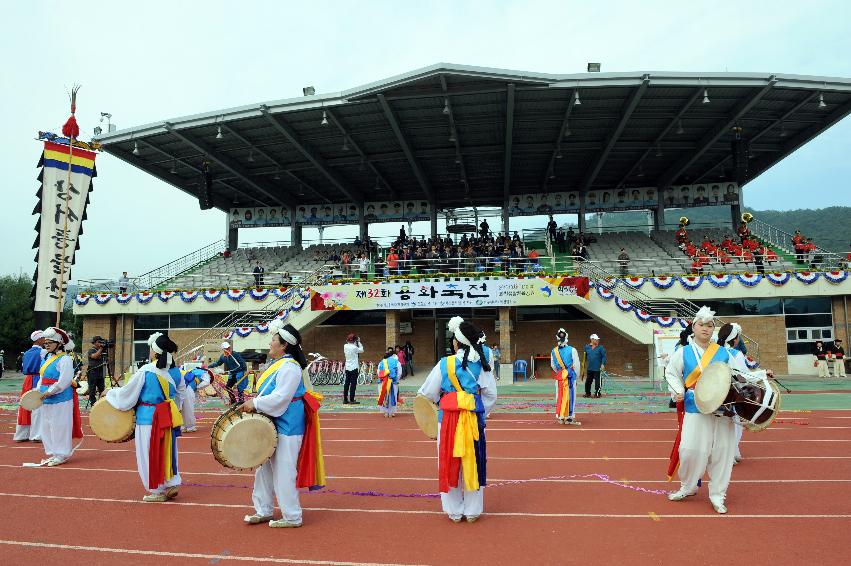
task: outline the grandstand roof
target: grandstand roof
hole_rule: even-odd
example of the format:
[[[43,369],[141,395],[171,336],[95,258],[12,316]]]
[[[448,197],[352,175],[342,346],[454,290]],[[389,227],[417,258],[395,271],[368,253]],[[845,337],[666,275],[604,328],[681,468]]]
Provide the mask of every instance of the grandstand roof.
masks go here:
[[[739,126],[750,150],[749,181],[851,113],[851,79],[777,74],[637,72],[558,75],[475,67],[442,63],[341,92],[300,97],[213,111],[121,130],[100,138],[105,151],[188,193],[198,195],[205,155],[212,173],[215,207],[227,210],[237,198],[240,206],[265,206],[426,198],[440,208],[468,205],[501,205],[509,195],[538,192],[653,186],[734,180],[731,151],[734,126]]]

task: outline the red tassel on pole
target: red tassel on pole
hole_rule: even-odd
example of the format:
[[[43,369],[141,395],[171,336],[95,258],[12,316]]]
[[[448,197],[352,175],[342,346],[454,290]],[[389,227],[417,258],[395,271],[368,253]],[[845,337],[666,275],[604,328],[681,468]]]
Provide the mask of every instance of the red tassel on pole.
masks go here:
[[[71,115],[62,128],[62,134],[71,139],[75,139],[79,137],[80,130],[74,115],[76,110],[76,95],[80,87],[81,86],[75,85],[72,89],[70,94],[71,100]]]

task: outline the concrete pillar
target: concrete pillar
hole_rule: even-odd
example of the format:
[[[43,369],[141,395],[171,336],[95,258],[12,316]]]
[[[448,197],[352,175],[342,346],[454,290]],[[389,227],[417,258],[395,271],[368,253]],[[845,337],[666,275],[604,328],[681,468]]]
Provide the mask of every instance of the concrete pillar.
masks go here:
[[[653,226],[655,230],[664,230],[665,226],[664,189],[660,187],[657,191],[657,207],[653,210],[654,218]]]
[[[437,211],[436,207],[434,203],[432,203],[430,209],[430,235],[433,239],[437,236]]]
[[[507,200],[503,202],[502,217],[502,233],[509,234],[510,227],[509,220],[510,219],[509,204]]]
[[[498,309],[498,313],[500,325],[499,336],[499,345],[501,353],[500,375],[503,381],[510,383],[513,381],[513,356],[511,335],[510,312],[510,307],[505,306]]]
[[[400,314],[398,310],[385,310],[386,322],[386,343],[385,348],[395,347],[399,342],[400,337],[399,328]]]
[[[301,248],[302,244],[302,236],[303,228],[301,224],[294,223],[291,228],[291,245],[296,248]]]
[[[737,230],[741,222],[741,205],[737,202],[730,205],[731,217],[732,224],[733,230]]]
[[[236,250],[238,247],[238,228],[229,228],[227,232],[226,243],[227,249],[232,250]]]
[[[324,227],[325,226],[320,226],[318,227],[319,243],[321,244],[323,243]]]
[[[585,217],[586,211],[585,198],[585,194],[581,193],[579,195],[579,203],[578,224],[579,232],[586,233],[586,221]]]
[[[359,235],[361,240],[365,241],[368,235],[368,226],[365,219],[365,205],[358,206],[358,215]]]

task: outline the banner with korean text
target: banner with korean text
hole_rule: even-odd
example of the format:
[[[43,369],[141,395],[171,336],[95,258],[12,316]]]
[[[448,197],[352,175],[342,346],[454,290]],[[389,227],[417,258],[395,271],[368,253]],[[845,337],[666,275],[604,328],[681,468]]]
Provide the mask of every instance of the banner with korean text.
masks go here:
[[[38,203],[32,213],[40,215],[36,225],[37,236],[33,247],[38,249],[36,257],[37,268],[34,277],[34,311],[57,312],[62,310],[60,291],[64,295],[69,280],[75,252],[79,247],[79,237],[82,233],[82,224],[95,170],[95,152],[61,143],[46,141],[39,165],[42,169],[40,175],[41,186],[37,194]]]
[[[509,306],[539,306],[587,303],[590,287],[588,277],[532,277],[531,278],[422,282],[359,283],[316,286],[312,287],[311,310],[370,310],[393,309],[434,309]]]

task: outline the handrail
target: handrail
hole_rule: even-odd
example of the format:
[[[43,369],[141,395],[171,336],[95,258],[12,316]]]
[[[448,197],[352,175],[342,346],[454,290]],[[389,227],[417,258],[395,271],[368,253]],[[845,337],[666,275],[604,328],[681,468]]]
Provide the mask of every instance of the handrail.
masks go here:
[[[223,331],[255,324],[259,321],[270,322],[274,314],[285,308],[299,297],[301,288],[323,283],[327,278],[326,266],[322,266],[304,279],[300,286],[293,286],[290,294],[273,301],[262,308],[246,311],[235,310],[228,314],[217,323],[196,338],[177,353],[177,357],[185,357],[206,344],[217,336],[222,337]]]

